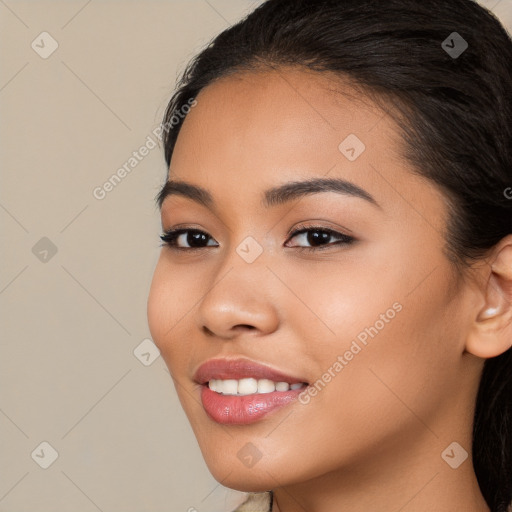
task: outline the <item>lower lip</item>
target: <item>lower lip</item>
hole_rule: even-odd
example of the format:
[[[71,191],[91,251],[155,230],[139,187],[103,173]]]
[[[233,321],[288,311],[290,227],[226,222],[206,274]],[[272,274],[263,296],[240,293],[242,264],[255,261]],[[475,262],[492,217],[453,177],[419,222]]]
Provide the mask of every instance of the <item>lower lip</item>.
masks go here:
[[[208,385],[203,385],[201,392],[201,400],[204,408],[209,417],[216,422],[221,424],[236,425],[246,425],[256,422],[260,420],[269,413],[277,409],[284,407],[297,399],[298,395],[305,389],[304,387],[296,390],[282,391],[275,391],[270,393],[246,395],[242,396],[232,395],[223,395],[209,389]]]

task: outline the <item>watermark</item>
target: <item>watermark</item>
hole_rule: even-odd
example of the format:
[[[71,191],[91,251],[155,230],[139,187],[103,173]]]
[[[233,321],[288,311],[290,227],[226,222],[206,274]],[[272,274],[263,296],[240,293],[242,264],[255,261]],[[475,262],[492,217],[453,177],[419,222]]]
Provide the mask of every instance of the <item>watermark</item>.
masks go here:
[[[252,443],[248,441],[237,453],[237,457],[247,468],[251,468],[261,459],[263,455],[259,449]]]
[[[336,360],[318,380],[313,384],[308,385],[299,395],[299,402],[305,405],[309,403],[312,397],[316,396],[335,377],[353,360],[354,356],[360,353],[364,347],[368,346],[369,337],[373,339],[404,307],[399,302],[395,302],[392,307],[387,309],[385,313],[380,314],[379,319],[371,326],[366,328],[358,334],[351,344],[348,350],[345,351],[343,355],[338,355]]]
[[[57,246],[47,237],[42,237],[32,248],[32,252],[42,263],[46,263],[52,259],[58,251]]]
[[[353,162],[365,151],[366,147],[364,143],[354,134],[349,134],[338,146],[339,151],[350,161]]]
[[[263,249],[261,246],[253,237],[249,236],[242,241],[236,249],[237,254],[238,254],[249,264],[253,262],[263,253]]]
[[[43,59],[47,59],[58,49],[59,45],[57,41],[47,32],[43,31],[32,41],[31,46],[34,51]]]
[[[448,55],[454,59],[456,59],[466,51],[469,46],[467,42],[458,32],[453,32],[442,42],[441,46],[446,52]]]
[[[194,98],[190,98],[187,103],[181,107],[179,111],[175,112],[171,119],[165,123],[162,124],[151,132],[161,141],[163,137],[163,132],[168,132],[182,121],[195,105],[197,105],[197,100]]]
[[[453,469],[457,469],[469,456],[467,451],[458,443],[454,441],[442,452],[441,456],[444,461]]]
[[[507,187],[504,191],[504,195],[506,199],[512,199],[512,187]]]
[[[153,341],[147,337],[134,349],[133,353],[136,358],[145,366],[150,366],[160,355],[160,351]]]
[[[47,441],[43,441],[31,452],[31,457],[42,469],[46,469],[52,465],[58,457],[59,455],[53,446]]]
[[[137,166],[149,152],[157,146],[156,143],[149,134],[146,139],[146,143],[137,150],[132,152],[132,156],[113,174],[100,186],[95,187],[93,190],[93,195],[95,199],[102,200]]]
[[[98,200],[102,200],[119,185],[144,158],[149,155],[152,150],[157,147],[158,141],[162,141],[164,132],[168,132],[182,120],[190,112],[191,108],[197,105],[197,100],[190,98],[188,103],[182,106],[180,110],[173,115],[169,121],[161,124],[153,130],[151,134],[147,136],[144,144],[140,146],[137,150],[133,151],[131,155],[116,172],[111,175],[104,183],[94,188],[92,192],[94,198]]]

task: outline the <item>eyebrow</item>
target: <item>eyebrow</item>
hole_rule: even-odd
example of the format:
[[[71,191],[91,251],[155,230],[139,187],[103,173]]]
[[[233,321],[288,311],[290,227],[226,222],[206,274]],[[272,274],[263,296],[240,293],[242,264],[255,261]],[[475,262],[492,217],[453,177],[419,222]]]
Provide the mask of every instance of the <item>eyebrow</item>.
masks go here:
[[[341,194],[360,198],[379,208],[382,208],[370,193],[351,182],[340,178],[314,178],[307,180],[289,182],[264,191],[262,205],[267,208],[283,204],[290,201],[306,196],[319,193],[333,192]],[[172,180],[168,180],[155,198],[159,208],[161,209],[163,203],[166,198],[172,195],[178,195],[189,199],[211,209],[215,206],[215,201],[211,193],[207,190],[199,186],[184,181]]]

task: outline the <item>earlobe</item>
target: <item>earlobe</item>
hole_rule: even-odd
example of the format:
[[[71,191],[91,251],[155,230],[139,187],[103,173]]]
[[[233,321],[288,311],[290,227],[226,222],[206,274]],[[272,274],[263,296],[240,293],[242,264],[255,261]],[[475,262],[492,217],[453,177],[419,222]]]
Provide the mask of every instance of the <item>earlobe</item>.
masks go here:
[[[476,320],[479,322],[485,322],[492,319],[496,319],[499,315],[503,313],[507,306],[507,300],[497,282],[497,278],[494,269],[489,278],[485,292],[485,303],[483,307],[479,312]],[[489,327],[491,324],[487,322],[488,325],[483,327]],[[510,303],[508,306],[510,309]]]
[[[485,310],[479,314],[478,319],[479,320],[483,320],[491,318],[495,316],[500,312],[499,308],[495,307],[490,307]]]
[[[465,350],[478,357],[486,359],[498,356],[512,347],[512,236],[508,236],[497,245],[492,257],[489,262],[486,279],[481,291],[484,298],[484,304],[480,308],[468,335]]]

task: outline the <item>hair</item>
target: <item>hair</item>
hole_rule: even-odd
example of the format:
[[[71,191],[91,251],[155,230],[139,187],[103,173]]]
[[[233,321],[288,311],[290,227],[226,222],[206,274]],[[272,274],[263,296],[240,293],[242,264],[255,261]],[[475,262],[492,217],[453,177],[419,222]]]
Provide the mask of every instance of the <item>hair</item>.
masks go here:
[[[512,200],[507,193],[512,185],[512,40],[495,16],[472,0],[267,0],[242,20],[219,34],[187,65],[164,114],[164,154],[169,169],[175,144],[184,119],[183,108],[197,97],[202,89],[217,80],[238,72],[257,72],[264,69],[277,71],[292,66],[349,81],[383,107],[392,105],[388,112],[401,130],[404,157],[411,165],[411,171],[432,181],[444,194],[449,213],[445,238],[446,254],[459,274],[485,255],[503,238],[512,232]],[[512,348],[501,355],[485,361],[475,407],[472,454],[475,471],[480,488],[492,512],[505,512],[512,499]],[[449,52],[459,34],[469,45],[460,55]]]

